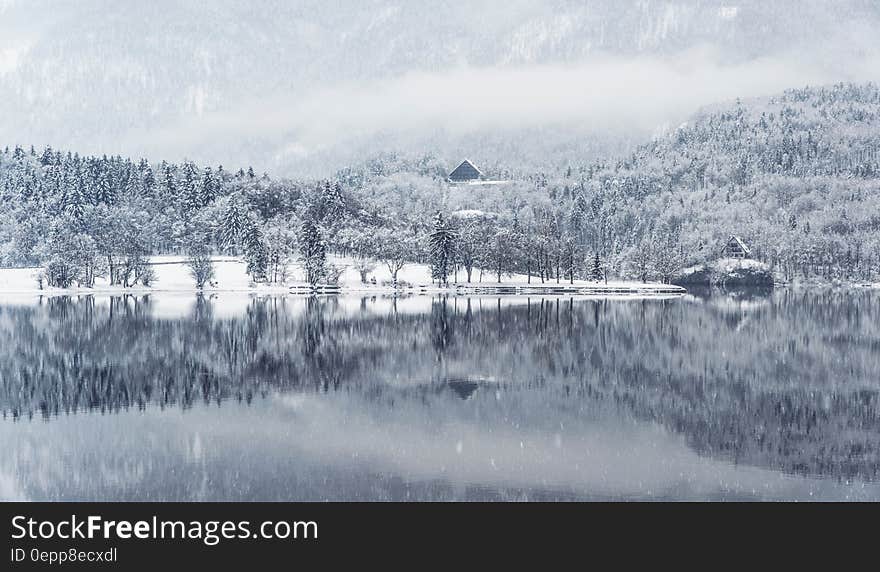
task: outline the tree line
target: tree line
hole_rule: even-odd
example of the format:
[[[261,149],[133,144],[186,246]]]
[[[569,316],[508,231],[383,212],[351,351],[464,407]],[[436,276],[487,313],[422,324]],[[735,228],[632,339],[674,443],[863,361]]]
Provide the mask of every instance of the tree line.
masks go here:
[[[365,282],[381,263],[397,283],[399,270],[412,261],[430,264],[435,282],[501,280],[515,272],[535,281],[605,280],[608,276],[640,280],[671,280],[682,268],[714,260],[731,233],[743,237],[757,259],[768,263],[780,279],[876,280],[880,271],[880,166],[880,91],[874,84],[833,86],[792,90],[773,98],[736,103],[699,114],[691,122],[616,159],[570,166],[560,171],[515,175],[504,185],[458,187],[445,182],[445,162],[430,154],[416,157],[386,153],[347,168],[327,180],[273,178],[249,168],[233,171],[216,166],[88,156],[54,150],[16,147],[0,151],[0,262],[5,266],[43,266],[49,284],[91,286],[99,276],[121,286],[146,285],[155,279],[146,258],[155,254],[188,254],[197,284],[211,281],[211,255],[242,255],[255,282],[281,283],[289,278],[291,264],[300,264],[309,283],[333,282],[342,270],[328,263],[328,253],[347,254]]]

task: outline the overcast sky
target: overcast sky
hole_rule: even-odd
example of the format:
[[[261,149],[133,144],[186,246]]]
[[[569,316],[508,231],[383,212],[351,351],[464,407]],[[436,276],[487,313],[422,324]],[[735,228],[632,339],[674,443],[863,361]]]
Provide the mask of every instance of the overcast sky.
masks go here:
[[[507,134],[514,144],[520,130],[563,126],[571,137],[590,137],[599,132],[645,137],[681,122],[703,106],[739,98],[769,95],[793,86],[880,79],[880,41],[876,32],[880,10],[861,0],[829,2],[782,0],[769,5],[751,0],[726,3],[715,0],[642,3],[556,1],[509,3],[482,0],[466,10],[451,0],[342,2],[173,2],[161,0],[146,5],[98,0],[62,2],[0,0],[0,134],[7,144],[51,144],[84,152],[119,153],[171,159],[186,157],[232,165],[251,162],[263,169],[281,168],[287,163],[303,165],[313,156],[351,158],[354,141],[369,153],[397,146],[428,152],[439,131],[456,154],[476,154],[461,137],[480,133]]]

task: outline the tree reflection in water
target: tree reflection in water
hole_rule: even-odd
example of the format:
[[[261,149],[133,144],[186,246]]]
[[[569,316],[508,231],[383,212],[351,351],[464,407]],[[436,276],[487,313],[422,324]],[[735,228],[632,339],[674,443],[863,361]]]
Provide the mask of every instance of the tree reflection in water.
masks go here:
[[[699,454],[800,474],[876,480],[880,466],[880,404],[876,371],[880,370],[880,297],[870,292],[829,291],[721,295],[709,294],[669,300],[597,300],[562,298],[345,298],[253,297],[236,316],[223,312],[222,302],[199,296],[184,314],[169,319],[155,316],[153,296],[45,298],[34,304],[0,306],[0,408],[7,423],[37,415],[46,418],[83,410],[117,411],[122,409],[218,403],[231,399],[247,403],[270,392],[349,392],[391,407],[401,400],[420,400],[443,408],[442,394],[468,400],[481,390],[523,395],[505,407],[522,408],[537,400],[559,412],[560,419],[577,414],[571,403],[602,403],[623,415],[657,423],[682,436]],[[512,408],[503,415],[514,418],[525,411]]]

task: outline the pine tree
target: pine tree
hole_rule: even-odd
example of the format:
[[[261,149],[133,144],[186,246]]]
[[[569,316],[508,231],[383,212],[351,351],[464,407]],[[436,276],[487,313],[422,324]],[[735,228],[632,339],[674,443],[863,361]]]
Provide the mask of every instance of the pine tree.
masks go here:
[[[78,168],[71,182],[72,186],[70,191],[66,198],[65,204],[62,205],[64,210],[72,215],[76,221],[82,221],[86,202],[85,191],[85,182],[81,172]]]
[[[306,220],[302,225],[298,237],[300,255],[304,268],[306,281],[313,287],[317,285],[326,275],[326,247],[320,232],[314,223],[310,220]]]
[[[602,279],[603,275],[600,258],[598,251],[594,255],[592,262],[590,274],[593,281],[600,282]]]
[[[126,169],[125,182],[123,188],[124,195],[128,198],[137,197],[141,195],[142,191],[140,173],[136,166],[130,161],[128,161]]]
[[[174,170],[173,166],[163,161],[160,168],[161,172],[161,188],[158,197],[168,205],[174,205],[179,204],[178,196],[177,183],[175,179]]]
[[[180,193],[184,213],[189,216],[196,212],[202,207],[203,203],[201,195],[201,187],[195,165],[190,162],[185,162],[183,169]]]
[[[247,220],[244,208],[232,197],[227,208],[221,230],[221,242],[223,247],[229,249],[234,252],[238,248],[243,237]]]
[[[589,214],[589,205],[583,193],[578,193],[573,202],[569,221],[571,226],[572,231],[577,237],[581,236]]]
[[[155,198],[156,188],[156,181],[152,167],[144,160],[142,162],[143,168],[138,170],[142,170],[142,176],[141,193],[144,198]]]
[[[115,204],[115,190],[110,180],[110,175],[106,166],[107,165],[99,165],[96,174],[97,178],[95,192],[95,202],[99,204],[102,203],[109,205]]]
[[[206,206],[212,204],[216,199],[218,195],[217,181],[215,181],[212,169],[209,167],[205,167],[202,179],[201,202],[201,206]]]
[[[453,262],[455,243],[457,235],[454,229],[446,223],[442,213],[438,212],[434,218],[433,230],[429,237],[430,257],[432,278],[437,280],[439,285],[448,285],[448,278]]]
[[[247,271],[257,283],[266,281],[266,273],[269,261],[268,254],[268,249],[261,229],[257,221],[251,220],[247,227],[244,238],[245,257],[247,264]]]
[[[345,215],[346,205],[344,196],[339,183],[332,185],[327,181],[323,187],[321,199],[322,205],[322,210],[324,218],[335,224],[343,220]]]
[[[53,152],[52,147],[47,145],[41,155],[40,160],[41,165],[45,166],[50,165],[53,161]]]

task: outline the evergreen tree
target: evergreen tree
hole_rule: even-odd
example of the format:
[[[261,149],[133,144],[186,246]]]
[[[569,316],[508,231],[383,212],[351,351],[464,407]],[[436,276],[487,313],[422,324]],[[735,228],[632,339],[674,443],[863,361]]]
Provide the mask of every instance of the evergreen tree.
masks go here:
[[[146,198],[155,198],[156,188],[156,181],[152,167],[145,161],[143,161],[141,192],[142,196]]]
[[[573,201],[572,208],[569,220],[572,232],[576,237],[580,237],[586,224],[590,208],[588,203],[583,193],[578,193]]]
[[[221,230],[221,243],[223,247],[235,252],[241,243],[247,222],[246,214],[242,205],[233,197],[230,201],[225,214],[223,224]]]
[[[439,285],[447,285],[449,276],[454,260],[454,251],[457,234],[453,228],[447,224],[441,212],[437,212],[434,218],[433,229],[429,237],[431,272],[432,278],[437,280]]]
[[[205,167],[202,178],[201,202],[200,206],[206,206],[212,204],[216,199],[218,195],[218,187],[217,182],[214,178],[213,170],[209,167]]]
[[[163,161],[160,168],[161,172],[161,184],[159,194],[159,198],[167,205],[175,205],[179,204],[179,199],[176,179],[173,166]]]
[[[300,255],[304,268],[306,281],[314,287],[326,276],[326,247],[320,232],[316,225],[310,220],[305,220],[302,225],[298,237]]]
[[[332,185],[328,180],[323,187],[321,198],[323,217],[333,224],[337,224],[344,219],[346,206],[345,199],[340,186],[338,182]]]
[[[73,187],[64,205],[64,210],[69,213],[77,221],[82,221],[84,214],[85,205],[86,201],[84,189],[85,185],[84,179],[79,172],[73,183]]]
[[[109,173],[106,165],[99,165],[96,174],[97,177],[95,193],[95,202],[110,205],[115,204],[115,190],[111,182]]]
[[[245,256],[247,264],[246,270],[256,282],[262,282],[266,281],[266,273],[269,261],[269,252],[260,227],[256,220],[251,220],[247,227],[244,237]]]
[[[593,281],[600,282],[603,277],[602,267],[598,251],[596,252],[593,258],[590,270],[590,276]]]
[[[52,147],[47,145],[41,155],[40,160],[41,165],[46,166],[52,164],[54,160],[54,156],[53,152]]]
[[[123,188],[124,189],[123,193],[126,198],[131,198],[140,196],[142,192],[140,173],[137,167],[131,162],[131,161],[127,161],[125,180]]]
[[[184,215],[190,216],[203,206],[201,187],[195,165],[190,162],[186,162],[182,169],[182,176],[180,194]]]

